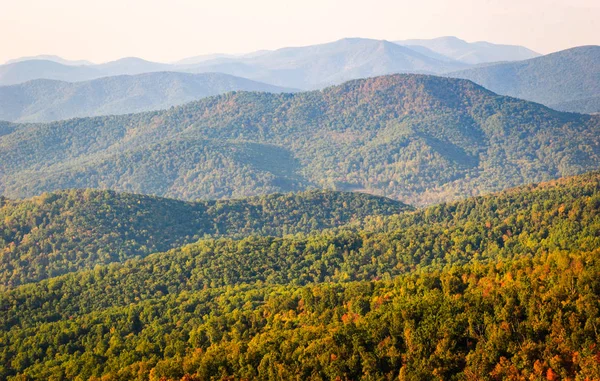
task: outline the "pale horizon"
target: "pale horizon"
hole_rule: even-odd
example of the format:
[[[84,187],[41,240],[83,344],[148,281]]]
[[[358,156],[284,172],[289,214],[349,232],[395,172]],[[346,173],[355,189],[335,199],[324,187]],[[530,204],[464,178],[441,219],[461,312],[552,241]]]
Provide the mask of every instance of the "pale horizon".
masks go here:
[[[362,1],[323,1],[281,2],[273,0],[259,0],[251,3],[239,1],[201,1],[175,0],[168,3],[156,0],[108,0],[101,2],[66,0],[47,2],[40,0],[9,1],[0,0],[0,32],[4,36],[0,51],[0,63],[26,56],[54,55],[71,60],[88,60],[98,64],[126,57],[135,57],[158,62],[172,62],[189,57],[210,54],[240,54],[261,50],[273,50],[285,47],[313,45],[351,37],[369,38],[381,40],[426,39],[447,36],[455,36],[468,42],[485,41],[498,44],[521,45],[544,55],[576,46],[600,44],[599,24],[600,4],[594,0],[533,0],[524,4],[516,0],[460,0],[456,1],[424,0],[417,4],[405,1],[373,1],[366,7]]]

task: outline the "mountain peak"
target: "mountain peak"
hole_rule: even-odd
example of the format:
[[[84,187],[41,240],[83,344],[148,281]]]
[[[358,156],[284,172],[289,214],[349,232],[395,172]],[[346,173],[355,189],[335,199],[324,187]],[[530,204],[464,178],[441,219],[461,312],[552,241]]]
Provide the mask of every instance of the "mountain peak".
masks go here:
[[[154,64],[158,64],[138,57],[134,57],[132,56],[130,57],[125,57],[115,60],[100,64],[105,66],[110,65],[131,64],[145,64],[149,63]]]

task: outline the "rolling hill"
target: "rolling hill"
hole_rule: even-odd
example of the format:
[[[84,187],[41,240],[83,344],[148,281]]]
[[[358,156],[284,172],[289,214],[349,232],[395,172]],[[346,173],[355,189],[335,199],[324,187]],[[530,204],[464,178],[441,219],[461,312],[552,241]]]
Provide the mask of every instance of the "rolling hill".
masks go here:
[[[600,117],[557,112],[541,105],[495,94],[469,81],[421,75],[393,75],[349,82],[320,91],[291,94],[237,92],[205,99],[168,110],[129,115],[75,119],[47,124],[11,125],[0,139],[0,192],[9,197],[24,197],[64,188],[101,188],[187,199],[240,197],[270,193],[296,191],[314,187],[342,190],[361,190],[418,205],[438,202],[503,189],[521,184],[575,174],[598,168],[600,163]]]
[[[476,64],[505,61],[519,61],[534,58],[541,55],[523,46],[495,44],[483,41],[469,43],[456,37],[450,36],[432,39],[415,39],[395,41],[395,43],[412,48],[414,47],[427,49],[435,54],[444,56],[457,61],[469,64]]]
[[[575,112],[600,112],[591,98],[600,96],[600,46],[582,46],[519,62],[503,63],[468,69],[447,74],[452,77],[469,79],[497,93],[516,97],[541,103],[550,106],[559,104],[560,110]]]
[[[0,120],[24,122],[46,122],[77,117],[133,113],[167,108],[209,96],[237,90],[275,92],[294,91],[228,75],[216,73],[195,74],[168,72],[156,72],[132,76],[122,75],[75,83],[39,79],[16,85],[0,87]]]
[[[386,217],[372,217],[363,230],[341,228],[308,236],[205,240],[164,253],[57,277],[0,293],[0,334],[5,350],[0,353],[0,376],[7,379],[75,379],[191,381],[222,378],[323,380],[331,378],[364,379],[364,374],[373,379],[572,379],[600,377],[597,359],[599,278],[600,174],[594,173]]]
[[[402,203],[365,194],[315,191],[292,194],[280,194],[237,200],[188,202],[131,194],[121,194],[108,191],[98,191],[87,189],[56,192],[25,200],[11,200],[0,197],[0,250],[3,254],[0,260],[0,288],[10,287],[108,263],[125,261],[135,257],[143,257],[153,252],[167,250],[205,237],[259,235],[280,236],[286,234],[306,233],[342,225],[372,215],[388,215],[412,209]]]

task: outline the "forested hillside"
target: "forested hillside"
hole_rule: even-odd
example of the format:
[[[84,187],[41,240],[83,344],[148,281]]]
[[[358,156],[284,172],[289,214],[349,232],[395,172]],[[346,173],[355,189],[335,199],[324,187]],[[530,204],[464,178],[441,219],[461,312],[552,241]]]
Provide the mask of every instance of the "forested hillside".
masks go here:
[[[318,187],[342,190],[362,190],[419,205],[484,193],[522,184],[576,174],[598,168],[600,161],[600,117],[557,112],[537,104],[497,95],[468,81],[419,75],[393,75],[349,82],[320,91],[291,94],[272,94],[239,92],[206,99],[164,111],[131,115],[76,119],[48,124],[15,125],[0,138],[0,192],[10,197],[21,197],[64,188],[102,188],[188,199],[237,197]]]
[[[593,173],[386,217],[369,217],[364,221],[320,233],[279,238],[261,237],[208,239],[169,252],[59,277],[5,291],[0,297],[2,331],[1,376],[5,378],[57,379],[150,380],[255,379],[490,379],[597,379],[600,375],[597,326],[600,322],[598,248],[600,244],[600,173]]]
[[[283,235],[335,227],[371,215],[391,215],[411,208],[402,203],[365,194],[315,191],[283,195],[279,194],[239,200],[187,202],[132,194],[119,194],[111,191],[72,190],[47,194],[27,200],[11,200],[0,198],[0,288],[36,281],[73,271],[144,256],[157,251],[164,251],[208,236]]]
[[[469,79],[497,93],[516,97],[541,103],[550,106],[559,105],[559,110],[586,113],[600,113],[600,104],[592,99],[600,97],[600,46],[580,46],[524,61],[501,63],[466,69],[461,71],[448,74],[453,77]]]
[[[0,381],[600,381],[600,39],[600,0],[512,1],[242,1],[0,0],[0,251]],[[459,29],[467,40],[450,36]]]

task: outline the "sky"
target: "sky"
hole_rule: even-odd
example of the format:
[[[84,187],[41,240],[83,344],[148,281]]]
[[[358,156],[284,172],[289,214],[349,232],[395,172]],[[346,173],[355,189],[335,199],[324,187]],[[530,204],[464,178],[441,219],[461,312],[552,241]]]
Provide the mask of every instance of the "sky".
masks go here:
[[[257,50],[331,42],[346,37],[359,37],[392,40],[415,38],[430,38],[451,35],[467,40],[522,45],[544,54],[580,45],[600,45],[600,0],[344,0],[95,0],[0,0],[0,63],[13,58],[43,54],[53,54],[69,59],[86,59],[98,63],[131,56],[162,62],[170,62],[192,56],[215,53],[244,53]]]

